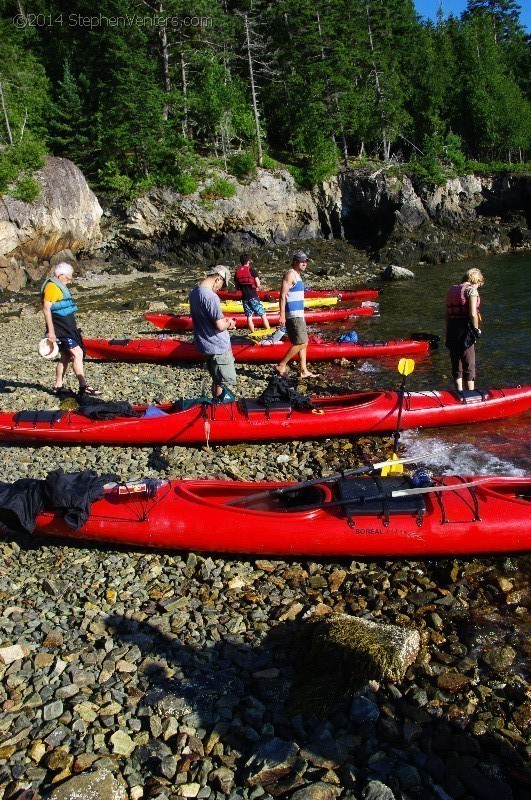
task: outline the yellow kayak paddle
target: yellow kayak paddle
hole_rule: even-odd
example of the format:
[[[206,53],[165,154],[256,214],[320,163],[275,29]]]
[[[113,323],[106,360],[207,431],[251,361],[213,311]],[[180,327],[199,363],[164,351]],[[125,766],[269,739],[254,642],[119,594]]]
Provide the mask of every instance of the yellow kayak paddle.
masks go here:
[[[400,425],[404,401],[406,379],[408,375],[412,373],[415,367],[415,360],[408,358],[400,358],[398,365],[398,371],[402,376],[401,386],[399,392],[397,425],[394,437],[393,453],[390,459],[392,463],[381,470],[381,475],[383,476],[403,473],[403,465],[399,459],[398,454],[398,445],[400,434]]]

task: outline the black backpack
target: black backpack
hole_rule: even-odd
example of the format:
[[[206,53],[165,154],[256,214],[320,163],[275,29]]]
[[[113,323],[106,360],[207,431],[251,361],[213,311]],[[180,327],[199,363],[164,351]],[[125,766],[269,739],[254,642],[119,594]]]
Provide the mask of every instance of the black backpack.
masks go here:
[[[286,402],[290,404],[292,408],[300,410],[303,409],[313,409],[315,406],[310,398],[301,393],[282,375],[276,373],[270,379],[266,388],[257,399],[267,407],[275,403],[282,402]]]

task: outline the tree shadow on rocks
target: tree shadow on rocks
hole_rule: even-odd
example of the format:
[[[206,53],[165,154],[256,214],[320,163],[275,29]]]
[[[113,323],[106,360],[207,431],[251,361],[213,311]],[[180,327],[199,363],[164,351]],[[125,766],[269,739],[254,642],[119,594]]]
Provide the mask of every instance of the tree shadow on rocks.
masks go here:
[[[176,774],[187,771],[186,782],[200,781],[201,770],[213,770],[213,783],[219,789],[228,781],[240,786],[265,786],[270,794],[284,794],[307,784],[329,768],[352,770],[349,746],[331,736],[331,723],[315,716],[309,717],[290,713],[290,695],[294,673],[292,657],[302,622],[280,622],[261,639],[252,635],[226,635],[218,640],[212,638],[206,645],[183,641],[179,635],[161,629],[155,624],[116,615],[106,618],[107,631],[120,643],[139,650],[138,682],[130,696],[136,705],[135,716],[143,720],[142,729],[151,731],[148,740],[135,750],[132,757],[140,770],[160,779],[174,780]],[[342,715],[340,721],[348,728],[348,717]]]
[[[291,706],[298,670],[305,668],[299,651],[308,623],[304,620],[274,622],[264,637],[249,632],[221,635],[213,617],[205,641],[204,612],[167,608],[164,617],[154,602],[152,622],[119,615],[106,617],[107,632],[137,660],[136,682],[127,683],[128,704],[146,736],[131,756],[131,767],[158,788],[176,783],[205,783],[228,794],[237,786],[262,787],[268,795],[287,797],[321,783],[328,788],[318,797],[333,798],[335,785],[364,796],[371,783],[392,790],[394,800],[405,796],[425,800],[465,796],[482,800],[525,800],[530,778],[520,755],[512,745],[494,734],[478,736],[443,714],[429,713],[416,681],[423,668],[417,663],[398,687],[372,685],[353,698],[345,697],[323,716],[297,713]],[[184,619],[196,617],[191,625]]]

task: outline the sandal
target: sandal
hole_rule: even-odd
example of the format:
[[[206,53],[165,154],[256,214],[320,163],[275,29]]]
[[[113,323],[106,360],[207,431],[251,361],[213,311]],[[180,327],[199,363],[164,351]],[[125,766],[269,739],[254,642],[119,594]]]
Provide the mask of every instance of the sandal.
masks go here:
[[[79,393],[80,395],[91,396],[99,396],[103,393],[101,391],[95,388],[88,385],[87,386],[81,387],[80,388]]]

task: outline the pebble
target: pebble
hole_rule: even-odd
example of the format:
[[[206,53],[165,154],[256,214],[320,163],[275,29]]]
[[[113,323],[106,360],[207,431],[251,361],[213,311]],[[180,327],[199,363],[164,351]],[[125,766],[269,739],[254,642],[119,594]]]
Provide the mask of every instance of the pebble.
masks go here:
[[[407,797],[478,800],[490,796],[523,800],[527,790],[524,765],[531,718],[531,698],[519,673],[530,647],[522,632],[529,623],[528,559],[482,559],[305,561],[150,551],[0,535],[0,790],[8,800],[27,790],[50,800],[131,800],[186,797],[241,800],[280,797],[292,800],[390,800]],[[45,476],[51,468],[92,469],[127,477],[236,477],[240,479],[296,480],[387,455],[387,440],[365,438],[361,440],[315,441],[205,449],[174,447],[74,448],[0,446],[0,480]],[[336,613],[419,632],[421,653],[396,684],[381,680],[354,697],[346,698],[324,717],[294,713],[290,705],[294,677],[293,654],[298,637],[312,616],[326,619]],[[42,336],[42,316],[28,311],[22,316],[3,317],[0,350],[2,406],[13,409],[57,407],[56,398],[47,392],[53,381],[53,365],[36,356],[36,344]],[[206,374],[202,365],[169,366],[86,363],[87,377],[111,399],[145,402],[199,394]],[[90,292],[79,292],[79,320],[87,335],[112,337],[147,333],[140,312],[121,307],[118,294],[100,295],[91,306]],[[242,392],[257,394],[266,384],[270,369],[241,367]],[[179,289],[168,290],[160,275],[152,293],[138,282],[139,303],[154,295],[172,308]]]

